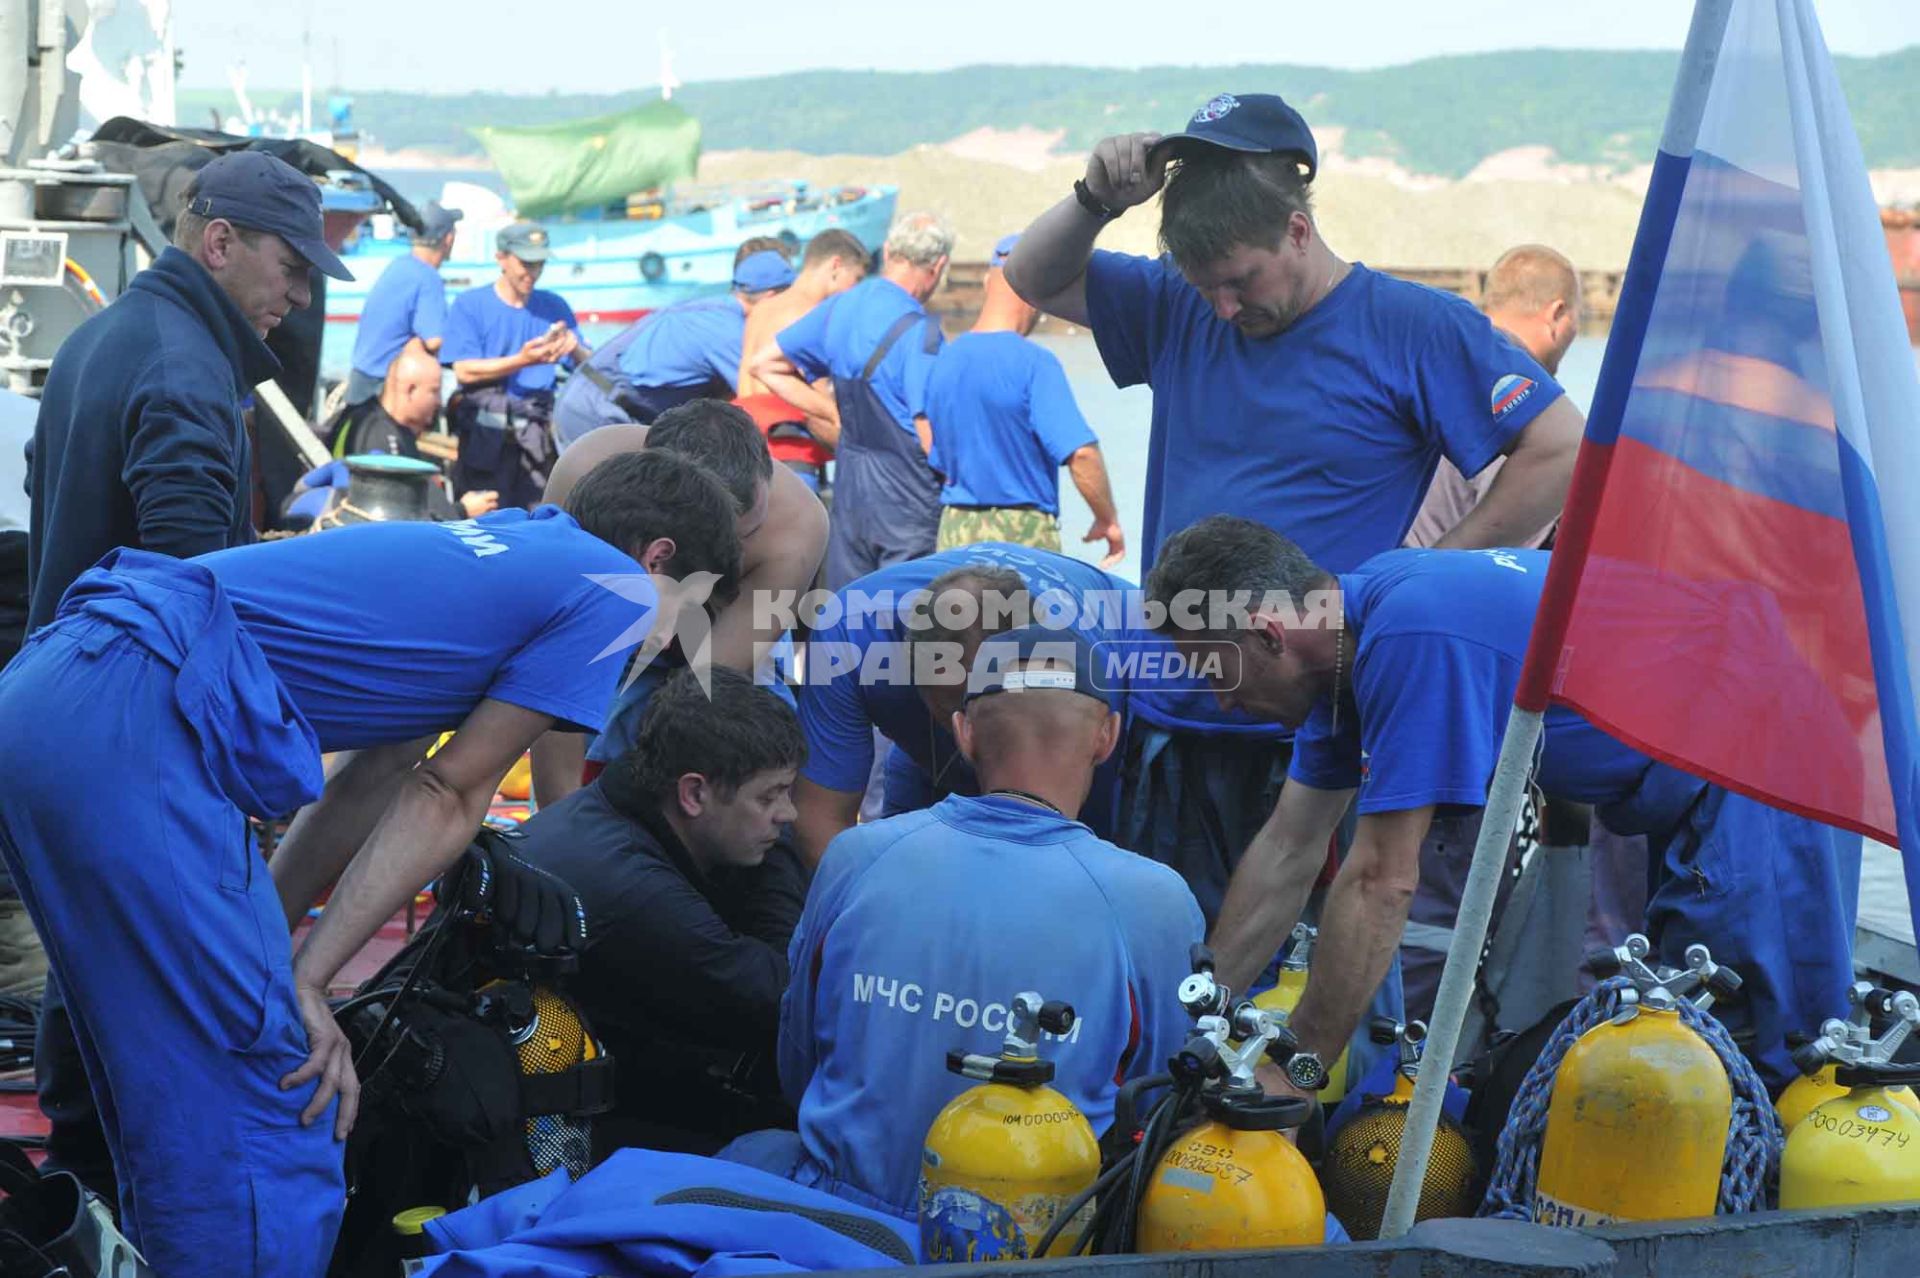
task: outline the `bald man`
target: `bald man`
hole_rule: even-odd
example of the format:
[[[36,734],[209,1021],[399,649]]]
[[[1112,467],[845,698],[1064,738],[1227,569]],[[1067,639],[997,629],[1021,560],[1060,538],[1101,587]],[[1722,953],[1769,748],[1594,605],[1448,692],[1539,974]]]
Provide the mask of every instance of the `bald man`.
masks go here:
[[[332,435],[332,455],[337,458],[379,452],[420,459],[419,437],[433,427],[441,409],[442,369],[438,361],[420,342],[409,342],[391,364],[378,397],[348,409]],[[463,494],[458,503],[466,517],[473,518],[495,510],[499,501],[497,491],[475,490]]]
[[[698,401],[664,413],[653,429],[675,422],[675,450],[713,468],[736,496],[744,565],[737,598],[714,619],[710,641],[713,662],[749,674],[755,672],[757,654],[768,653],[786,632],[778,620],[756,618],[755,599],[786,594],[789,606],[811,587],[825,552],[828,532],[827,512],[802,479],[786,468],[772,465],[764,440],[742,409],[715,401]],[[617,423],[588,432],[560,456],[548,481],[543,501],[563,506],[574,485],[602,460],[646,448],[650,427]],[[543,807],[581,787],[588,744],[579,734],[548,733],[533,751],[535,794]],[[608,734],[618,734],[639,711],[636,705],[622,707],[608,719]],[[761,465],[733,464],[745,454]],[[741,428],[752,438],[746,443],[735,437]]]
[[[1005,1030],[1005,999],[1034,984],[1076,1008],[1080,1026],[1046,1050],[1057,1071],[1053,1081],[1099,1131],[1110,1125],[1119,1085],[1160,1068],[1191,1032],[1176,994],[1204,925],[1192,894],[1173,870],[1114,846],[1074,819],[1093,787],[1095,771],[1115,750],[1123,728],[1096,676],[1094,647],[1076,632],[1031,625],[982,641],[950,726],[981,783],[978,795],[950,795],[931,807],[850,828],[832,841],[819,865],[790,952],[797,956],[782,1011],[778,1066],[783,1089],[797,1104],[799,1133],[754,1133],[722,1153],[907,1220],[915,1215],[923,1132],[961,1087],[942,1067],[951,1047],[991,1053]],[[855,993],[875,977],[925,997],[889,1004]],[[955,1007],[989,1009],[975,1020],[945,1015]]]
[[[1554,375],[1579,331],[1583,306],[1581,284],[1577,271],[1565,256],[1545,245],[1529,244],[1510,249],[1499,258],[1489,273],[1482,309],[1494,326]],[[1466,516],[1489,490],[1505,459],[1499,457],[1469,481],[1446,457],[1442,457],[1422,506],[1403,543],[1411,547],[1431,547]],[[1514,544],[1529,548],[1542,547],[1554,527],[1552,523]]]

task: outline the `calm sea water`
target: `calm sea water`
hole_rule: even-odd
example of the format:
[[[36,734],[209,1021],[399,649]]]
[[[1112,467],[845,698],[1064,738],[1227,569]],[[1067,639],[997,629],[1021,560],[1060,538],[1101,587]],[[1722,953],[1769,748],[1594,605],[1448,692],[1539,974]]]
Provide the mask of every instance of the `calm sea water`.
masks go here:
[[[1140,570],[1137,540],[1144,500],[1145,465],[1152,399],[1146,387],[1118,389],[1108,379],[1092,339],[1083,333],[1041,336],[1038,340],[1061,359],[1082,410],[1100,438],[1109,469],[1116,504],[1129,537],[1129,557],[1116,571],[1137,579]],[[1865,855],[1860,898],[1860,922],[1888,935],[1913,940],[1907,894],[1897,851],[1870,843]],[[1585,413],[1590,404],[1605,347],[1604,336],[1576,340],[1558,372],[1571,400]],[[1104,542],[1086,546],[1078,541],[1091,524],[1091,514],[1070,483],[1062,482],[1062,531],[1069,552],[1094,563],[1105,553]],[[322,363],[329,376],[343,376],[352,341],[351,325],[330,325]],[[611,326],[588,327],[586,338],[596,346],[619,330]]]

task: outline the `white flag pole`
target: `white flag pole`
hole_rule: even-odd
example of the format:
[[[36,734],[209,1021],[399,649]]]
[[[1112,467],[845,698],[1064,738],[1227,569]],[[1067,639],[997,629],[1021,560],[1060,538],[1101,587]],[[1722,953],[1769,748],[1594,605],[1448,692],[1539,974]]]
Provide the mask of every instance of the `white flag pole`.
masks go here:
[[[1514,706],[1508,722],[1428,1031],[1420,1072],[1403,1130],[1394,1178],[1378,1235],[1383,1241],[1401,1237],[1413,1226],[1448,1080],[1483,949],[1502,870],[1518,818],[1543,721],[1543,712]],[[1692,154],[1734,0],[1697,0],[1660,145],[1664,153],[1683,160]],[[1652,289],[1658,281],[1629,275],[1624,288]],[[1644,219],[1639,234],[1649,232]]]

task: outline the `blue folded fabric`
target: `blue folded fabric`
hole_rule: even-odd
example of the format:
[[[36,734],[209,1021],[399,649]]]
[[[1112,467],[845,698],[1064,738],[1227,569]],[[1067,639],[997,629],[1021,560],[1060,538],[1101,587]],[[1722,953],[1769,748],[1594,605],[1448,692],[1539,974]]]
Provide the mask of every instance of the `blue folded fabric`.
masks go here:
[[[427,1233],[442,1253],[429,1261],[424,1272],[444,1278],[583,1278],[629,1275],[729,1278],[739,1275],[873,1268],[912,1264],[917,1240],[914,1226],[740,1164],[688,1155],[625,1148],[570,1186],[563,1169],[427,1224]]]

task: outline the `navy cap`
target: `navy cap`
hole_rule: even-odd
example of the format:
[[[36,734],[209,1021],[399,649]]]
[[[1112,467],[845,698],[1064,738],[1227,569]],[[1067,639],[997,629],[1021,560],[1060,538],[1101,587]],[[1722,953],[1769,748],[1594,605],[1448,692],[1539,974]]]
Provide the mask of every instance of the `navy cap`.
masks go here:
[[[455,226],[465,216],[461,210],[444,208],[438,201],[430,201],[420,207],[421,228],[413,238],[423,243],[436,243],[455,231]]]
[[[319,188],[315,182],[285,162],[264,152],[241,150],[220,155],[198,170],[190,182],[190,198],[185,210],[203,218],[225,220],[237,226],[277,235],[313,266],[334,279],[350,280],[354,277],[323,240],[324,225]]]
[[[755,252],[742,259],[734,268],[732,282],[735,289],[745,292],[754,293],[785,288],[793,283],[795,274],[790,262],[779,252],[769,249]]]
[[[1097,685],[1095,652],[1088,640],[1076,630],[1029,624],[983,639],[970,666],[966,700],[1001,692],[1044,689],[1073,691],[1108,703],[1108,694]],[[1032,662],[1047,663],[1047,668],[1021,668]]]
[[[1317,170],[1317,145],[1303,117],[1275,94],[1220,94],[1201,107],[1193,116],[1184,131],[1163,136],[1149,151],[1149,160],[1159,153],[1170,153],[1173,158],[1186,158],[1203,146],[1245,153],[1293,154],[1305,167],[1305,180],[1311,181]]]
[[[534,264],[546,261],[550,255],[549,235],[545,227],[536,222],[522,222],[511,223],[499,231],[496,237],[496,251],[510,254],[525,263]]]
[[[989,264],[990,269],[1002,269],[1020,237],[1019,232],[1003,236],[996,244],[993,249]]]

